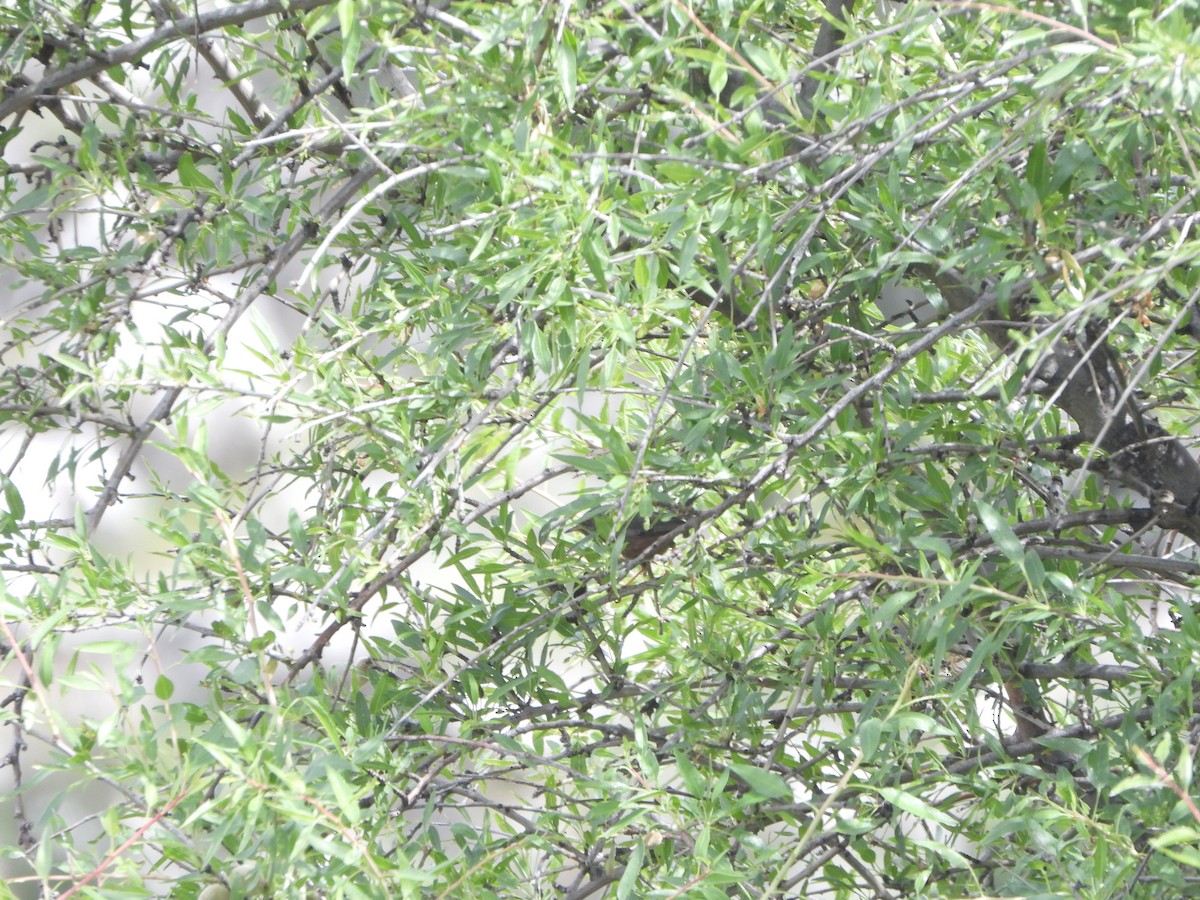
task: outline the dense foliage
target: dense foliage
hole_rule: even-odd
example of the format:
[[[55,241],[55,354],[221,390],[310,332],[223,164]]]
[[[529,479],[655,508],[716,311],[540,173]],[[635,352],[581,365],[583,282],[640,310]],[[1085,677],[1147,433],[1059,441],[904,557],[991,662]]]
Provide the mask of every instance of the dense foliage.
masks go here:
[[[0,864],[16,896],[531,898],[644,897],[1179,896],[1200,881],[1200,812],[1188,797],[1199,733],[1193,539],[1200,538],[1200,472],[1188,449],[1200,422],[1195,368],[1200,290],[1200,3],[851,4],[836,0],[655,0],[466,2],[265,0],[185,7],[168,0],[10,2],[0,9],[0,258],[7,287],[0,338],[0,540],[7,856]]]

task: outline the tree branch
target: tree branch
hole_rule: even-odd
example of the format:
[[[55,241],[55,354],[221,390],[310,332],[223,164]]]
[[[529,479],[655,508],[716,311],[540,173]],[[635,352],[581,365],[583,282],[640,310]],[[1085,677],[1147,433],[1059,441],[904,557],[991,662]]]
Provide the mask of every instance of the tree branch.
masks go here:
[[[70,85],[97,75],[108,69],[138,61],[147,54],[175,39],[182,37],[193,39],[198,35],[216,29],[245,23],[274,14],[305,12],[333,4],[333,0],[251,0],[249,2],[180,19],[162,26],[142,38],[102,52],[90,51],[86,59],[53,72],[38,82],[15,91],[0,101],[0,121],[12,115],[24,112]]]

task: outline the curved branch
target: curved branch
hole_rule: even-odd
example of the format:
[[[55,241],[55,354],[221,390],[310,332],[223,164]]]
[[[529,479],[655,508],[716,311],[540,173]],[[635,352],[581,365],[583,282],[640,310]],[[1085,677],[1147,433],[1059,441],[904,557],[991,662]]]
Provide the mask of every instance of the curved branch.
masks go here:
[[[15,91],[0,101],[0,120],[31,109],[45,98],[76,82],[94,77],[111,68],[138,61],[148,53],[178,38],[184,37],[193,38],[202,33],[233,25],[240,25],[273,14],[305,12],[333,4],[334,0],[251,0],[245,3],[183,18],[164,25],[142,38],[113,48],[104,52],[90,52],[86,59],[53,72],[41,80]]]

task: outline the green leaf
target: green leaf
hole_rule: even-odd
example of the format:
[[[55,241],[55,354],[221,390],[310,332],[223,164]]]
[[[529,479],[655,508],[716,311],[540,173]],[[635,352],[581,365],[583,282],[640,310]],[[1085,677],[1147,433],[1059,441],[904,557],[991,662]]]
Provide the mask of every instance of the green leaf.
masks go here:
[[[924,821],[931,821],[947,827],[954,827],[956,823],[955,819],[913,794],[896,788],[877,788],[878,792],[885,800],[893,805],[898,809],[908,813]]]
[[[6,475],[0,473],[0,488],[3,494],[5,505],[4,514],[15,522],[25,516],[25,507],[22,496],[15,483]]]
[[[361,48],[362,38],[362,30],[359,12],[359,0],[338,0],[337,13],[342,39],[341,65],[343,79],[346,84],[350,83],[355,73],[355,68]]]
[[[752,795],[768,800],[789,799],[793,796],[792,790],[786,780],[777,774],[755,766],[731,761],[727,764],[729,769],[748,787]]]
[[[708,74],[709,87],[712,93],[715,97],[720,97],[724,89],[728,79],[728,71],[726,61],[723,55],[714,55],[709,67]]]
[[[869,760],[873,758],[879,745],[882,734],[883,723],[880,719],[870,718],[860,722],[856,730],[859,744],[865,760]]]
[[[1042,91],[1069,78],[1087,61],[1087,57],[1083,55],[1076,55],[1059,61],[1044,72],[1035,80],[1032,87],[1033,91]]]
[[[1168,829],[1164,832],[1151,838],[1149,843],[1158,850],[1167,847],[1186,842],[1190,843],[1200,841],[1200,829],[1194,826],[1187,825],[1185,826],[1176,826]]]
[[[560,86],[567,108],[574,108],[576,90],[577,66],[577,50],[574,36],[569,32],[565,32],[561,41],[555,45],[555,62]]]
[[[978,498],[974,504],[984,528],[994,541],[996,545],[1009,560],[1021,566],[1024,562],[1024,547],[1005,517],[994,507],[984,499]]]
[[[216,185],[206,176],[197,169],[190,153],[185,153],[180,156],[177,165],[177,170],[181,186],[207,193],[216,193]]]
[[[166,676],[160,674],[156,679],[154,687],[154,693],[157,698],[164,701],[170,700],[174,692],[174,683]]]
[[[645,851],[644,842],[640,839],[634,845],[629,854],[628,860],[617,887],[617,897],[621,900],[634,896],[641,896],[635,893],[643,863]]]

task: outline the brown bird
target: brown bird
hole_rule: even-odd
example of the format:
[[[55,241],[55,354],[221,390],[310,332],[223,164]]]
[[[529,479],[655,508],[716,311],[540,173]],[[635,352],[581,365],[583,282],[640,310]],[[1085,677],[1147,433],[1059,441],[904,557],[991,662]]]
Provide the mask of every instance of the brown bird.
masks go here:
[[[648,524],[644,520],[636,519],[630,523],[625,532],[625,540],[620,554],[627,560],[635,559],[650,551],[649,558],[667,551],[678,537],[685,533],[684,526],[694,517],[694,513],[685,516],[675,516]]]
[[[677,538],[691,530],[693,520],[697,518],[697,511],[688,504],[680,504],[669,507],[676,514],[650,522],[638,516],[625,527],[620,555],[628,561],[645,556],[646,561],[667,551]],[[579,522],[575,527],[594,537],[599,534],[597,516],[603,521],[605,510]],[[614,540],[620,529],[615,526],[604,529]]]

